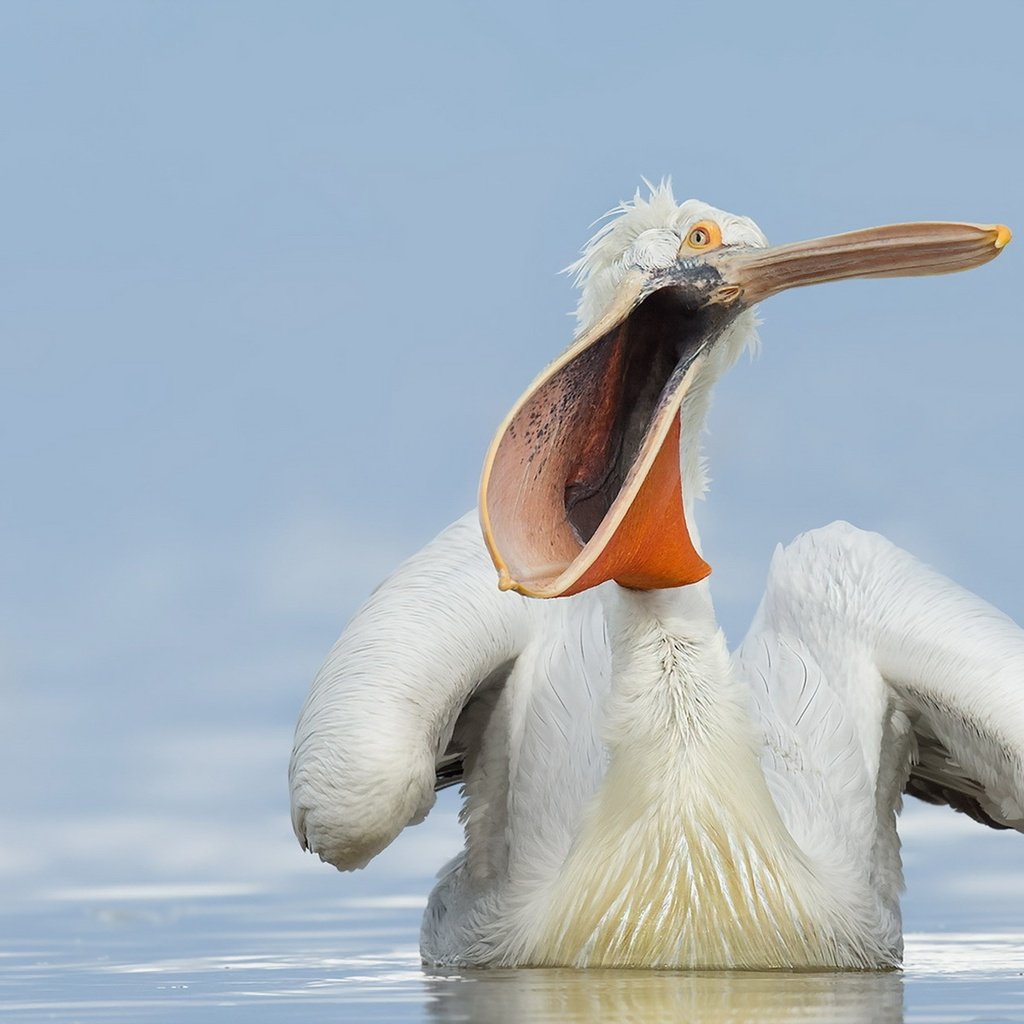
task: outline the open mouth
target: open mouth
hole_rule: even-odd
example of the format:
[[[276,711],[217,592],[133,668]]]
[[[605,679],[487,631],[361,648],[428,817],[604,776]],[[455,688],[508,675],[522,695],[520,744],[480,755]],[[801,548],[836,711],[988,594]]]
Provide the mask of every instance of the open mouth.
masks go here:
[[[702,374],[709,352],[741,311],[786,289],[854,277],[911,276],[949,272],[979,266],[994,258],[1011,239],[1005,226],[926,222],[866,229],[773,248],[723,245],[699,256],[680,256],[670,267],[651,274],[634,267],[620,279],[610,307],[526,391],[499,427],[484,464],[480,508],[482,533],[499,574],[499,587],[535,597],[569,596],[610,580],[635,589],[673,588],[699,582],[711,571],[692,543],[686,518],[680,467],[680,409],[698,377],[708,387],[716,374]],[[686,423],[689,439],[700,424]]]
[[[708,306],[701,293],[677,280],[663,283],[641,282],[599,323],[538,379],[504,424],[485,468],[486,493],[481,506],[488,528],[503,537],[502,554],[492,551],[501,575],[500,585],[533,596],[567,596],[607,579],[642,588],[676,586],[702,578],[710,570],[690,545],[680,500],[678,409],[697,368],[728,316],[720,306]],[[671,572],[651,564],[651,546],[667,549]],[[663,536],[678,538],[666,546]]]
[[[669,285],[646,296],[619,326],[600,338],[585,356],[591,363],[583,377],[593,392],[587,404],[590,414],[580,425],[576,457],[567,463],[563,503],[567,520],[582,548],[591,540],[624,486],[659,410],[671,402],[695,356],[708,349],[711,336],[708,308],[696,309],[685,291]]]

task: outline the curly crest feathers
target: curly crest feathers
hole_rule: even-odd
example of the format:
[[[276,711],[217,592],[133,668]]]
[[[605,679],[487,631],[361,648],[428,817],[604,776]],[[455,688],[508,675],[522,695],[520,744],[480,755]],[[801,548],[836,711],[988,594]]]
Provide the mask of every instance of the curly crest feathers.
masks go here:
[[[598,220],[605,221],[582,249],[580,258],[564,269],[572,274],[580,293],[576,314],[578,329],[583,329],[601,315],[626,272],[634,268],[649,270],[668,266],[677,256],[680,245],[690,226],[700,220],[710,217],[717,221],[727,242],[760,247],[768,245],[764,235],[752,220],[723,211],[693,198],[677,204],[670,179],[665,177],[656,186],[644,179],[648,193],[645,197],[638,188],[631,199],[620,203]]]

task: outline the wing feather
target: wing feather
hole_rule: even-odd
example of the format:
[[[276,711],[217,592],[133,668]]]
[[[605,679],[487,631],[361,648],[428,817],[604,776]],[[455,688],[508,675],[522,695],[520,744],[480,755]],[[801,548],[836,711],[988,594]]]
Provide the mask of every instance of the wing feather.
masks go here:
[[[767,591],[752,632],[764,631],[797,638],[812,651],[858,726],[870,765],[874,746],[883,740],[885,715],[905,713],[912,729],[905,792],[934,803],[945,803],[987,825],[1024,831],[1024,630],[1004,614],[879,536],[838,523],[804,535],[774,557]],[[870,681],[874,672],[883,683],[876,691]],[[874,756],[876,767],[885,761],[884,751]]]
[[[499,591],[474,512],[460,519],[404,564],[370,598],[343,633],[314,680],[298,722],[289,772],[293,827],[302,845],[343,870],[361,866],[386,847],[405,826],[422,820],[434,802],[435,788],[459,782],[466,753],[465,717],[482,682],[499,684],[529,637],[530,612],[525,598]]]

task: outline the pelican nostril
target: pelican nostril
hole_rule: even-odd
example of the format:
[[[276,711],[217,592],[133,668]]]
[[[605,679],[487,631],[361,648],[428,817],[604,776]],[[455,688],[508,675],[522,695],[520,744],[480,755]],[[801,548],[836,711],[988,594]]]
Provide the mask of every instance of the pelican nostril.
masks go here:
[[[724,285],[716,290],[709,298],[709,304],[728,304],[737,301],[742,296],[743,290],[739,285]]]

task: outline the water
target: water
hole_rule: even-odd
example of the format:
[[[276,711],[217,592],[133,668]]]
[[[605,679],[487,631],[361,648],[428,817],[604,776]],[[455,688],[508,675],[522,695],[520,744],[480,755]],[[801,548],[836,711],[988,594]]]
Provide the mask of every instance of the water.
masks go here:
[[[55,809],[41,784],[7,790],[25,802],[16,815],[0,815],[0,1023],[13,1022],[312,1022],[541,1022],[583,1021],[880,1022],[1024,1021],[1024,838],[1014,833],[991,831],[945,809],[912,803],[900,821],[908,886],[904,901],[907,942],[906,971],[887,974],[746,974],[541,970],[441,972],[422,969],[417,952],[419,918],[435,872],[462,844],[457,793],[448,791],[424,823],[408,830],[363,872],[341,875],[298,850],[288,819],[280,753],[291,738],[257,732],[245,742],[211,731],[208,752],[198,736],[147,742],[148,758],[127,759],[108,787]],[[80,758],[85,765],[108,749],[99,745]]]
[[[1024,1021],[1024,932],[916,933],[907,936],[906,970],[884,974],[755,973],[527,970],[439,972],[421,967],[416,946],[422,895],[389,895],[328,900],[301,890],[260,892],[245,885],[202,885],[95,887],[60,891],[10,907],[0,918],[5,939],[0,956],[0,1019],[6,1022],[350,1021],[453,1022],[583,1021],[832,1022]]]

